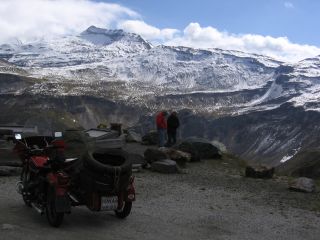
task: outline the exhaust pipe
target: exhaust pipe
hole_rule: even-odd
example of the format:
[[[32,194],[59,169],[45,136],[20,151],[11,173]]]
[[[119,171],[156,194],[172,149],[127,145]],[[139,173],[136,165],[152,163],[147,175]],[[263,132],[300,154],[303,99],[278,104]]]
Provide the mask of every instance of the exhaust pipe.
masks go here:
[[[31,203],[31,205],[39,214],[43,215],[44,212],[43,209],[36,205],[35,203]]]
[[[71,200],[77,204],[79,203],[79,202],[75,196],[68,192],[69,193],[67,193]]]
[[[16,191],[20,194],[22,195],[27,194],[23,191],[24,189],[24,187],[22,181],[20,181],[16,183]],[[43,215],[44,212],[42,208],[35,204],[36,203],[31,202],[31,205],[39,214]]]

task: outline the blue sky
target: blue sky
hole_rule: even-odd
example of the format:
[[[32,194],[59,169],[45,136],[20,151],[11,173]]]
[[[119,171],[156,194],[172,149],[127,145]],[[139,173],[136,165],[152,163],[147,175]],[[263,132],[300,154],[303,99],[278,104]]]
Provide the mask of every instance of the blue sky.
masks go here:
[[[61,37],[67,35],[77,35],[92,25],[107,29],[120,28],[140,35],[154,45],[184,46],[202,49],[218,48],[266,55],[283,61],[294,62],[310,57],[320,55],[320,34],[318,30],[318,25],[320,18],[320,0],[184,0],[57,0],[1,0],[0,9],[0,43],[17,42],[31,42],[41,38]]]
[[[120,0],[110,2],[118,3],[131,9],[139,13],[145,22],[159,28],[172,28],[183,29],[191,22],[197,22],[203,26],[212,26],[222,31],[238,34],[250,34],[269,35],[275,37],[287,37],[293,42],[301,44],[310,44],[320,47],[320,32],[318,31],[320,20],[320,0],[292,0],[288,1],[280,0],[184,0],[163,0],[159,1],[145,0]]]

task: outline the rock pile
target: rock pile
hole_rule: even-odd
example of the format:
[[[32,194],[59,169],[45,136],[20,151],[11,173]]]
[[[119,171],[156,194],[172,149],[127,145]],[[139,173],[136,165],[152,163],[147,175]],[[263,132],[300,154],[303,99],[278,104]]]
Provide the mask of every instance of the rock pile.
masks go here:
[[[168,158],[174,161],[181,167],[186,167],[187,162],[190,162],[191,160],[191,154],[189,153],[178,150],[177,150],[170,148],[163,148],[159,150],[166,154]]]
[[[157,171],[163,173],[174,173],[178,172],[179,167],[185,167],[187,162],[191,160],[191,155],[187,153],[173,149],[167,148],[161,148],[157,149],[151,148],[149,148],[145,150],[144,155],[145,159],[151,166],[152,170]]]

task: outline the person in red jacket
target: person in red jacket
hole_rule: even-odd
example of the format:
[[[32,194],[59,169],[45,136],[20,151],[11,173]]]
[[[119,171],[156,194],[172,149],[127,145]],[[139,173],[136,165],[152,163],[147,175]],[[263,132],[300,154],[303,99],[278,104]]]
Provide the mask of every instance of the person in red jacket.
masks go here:
[[[167,124],[166,115],[167,117],[167,113],[166,111],[162,111],[158,113],[156,117],[156,124],[158,133],[159,141],[159,147],[164,147],[165,145],[166,138]]]

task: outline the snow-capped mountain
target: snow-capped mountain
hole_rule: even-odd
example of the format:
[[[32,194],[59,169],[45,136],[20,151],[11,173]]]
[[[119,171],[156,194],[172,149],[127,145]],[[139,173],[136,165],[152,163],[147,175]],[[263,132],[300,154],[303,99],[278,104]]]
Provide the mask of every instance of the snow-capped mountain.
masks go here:
[[[91,26],[85,31],[80,34],[80,37],[96,45],[101,46],[107,46],[111,49],[117,49],[117,48],[122,50],[126,53],[148,50],[151,48],[151,44],[146,41],[139,35],[131,33],[124,32],[123,30],[109,30],[98,28]]]
[[[229,107],[234,109],[235,104],[237,109],[234,113],[241,113],[253,109],[261,109],[279,107],[281,102],[262,107],[263,103],[267,103],[274,99],[285,98],[298,106],[307,105],[307,101],[314,102],[319,98],[314,95],[318,90],[318,80],[320,75],[319,64],[319,58],[307,59],[296,64],[289,65],[265,56],[218,49],[205,50],[182,47],[158,46],[154,47],[138,35],[118,30],[110,30],[102,29],[92,26],[78,36],[70,36],[58,39],[42,40],[27,44],[0,45],[0,58],[13,64],[28,72],[31,77],[46,79],[42,83],[38,83],[32,91],[36,94],[40,91],[47,94],[53,91],[47,88],[53,85],[59,86],[59,91],[54,91],[55,94],[68,95],[76,95],[87,94],[89,89],[91,95],[95,90],[103,95],[104,89],[94,89],[86,87],[103,82],[124,82],[119,91],[118,99],[145,103],[144,99],[155,100],[154,96],[160,97],[165,96],[172,97],[174,94],[177,98],[195,96],[195,102],[200,94],[212,99],[199,108],[207,110],[214,110]],[[213,100],[214,96],[224,93],[238,94],[238,98],[230,99],[230,97]],[[67,88],[61,87],[61,81],[83,87]],[[183,108],[192,105],[196,108],[197,103],[180,101]],[[123,87],[127,88],[124,92]]]
[[[117,115],[122,115],[121,119],[133,124],[140,117],[125,113],[129,108],[130,113],[151,113],[161,109],[189,109],[194,113],[199,113],[210,117],[201,128],[194,133],[191,126],[185,130],[185,135],[196,135],[219,139],[235,152],[252,158],[263,155],[278,162],[294,155],[295,150],[314,144],[314,137],[309,139],[310,132],[304,132],[304,142],[309,142],[304,146],[299,132],[304,131],[300,122],[289,125],[282,120],[298,115],[301,117],[309,111],[320,112],[320,56],[303,60],[294,64],[288,64],[266,56],[219,49],[196,49],[184,47],[162,46],[153,46],[139,35],[118,30],[106,30],[92,26],[77,36],[70,36],[54,39],[43,39],[27,44],[18,43],[0,45],[0,73],[2,103],[12,107],[17,103],[4,100],[11,94],[16,98],[26,98],[34,104],[30,99],[37,99],[37,109],[62,108],[86,126],[91,126],[106,118],[118,119]],[[234,136],[244,134],[243,129],[245,129],[251,142],[245,141],[249,146],[239,146]],[[214,120],[212,126],[219,125],[224,130],[219,136],[204,127],[211,126],[212,116],[224,120]],[[274,141],[286,143],[286,147],[278,148]],[[192,123],[197,119],[200,126],[204,120],[196,118],[192,114]],[[241,122],[241,129],[233,128]],[[295,129],[296,135],[286,129]],[[104,106],[109,106],[109,112],[105,111]],[[234,129],[230,136],[228,129]],[[260,131],[261,135],[257,138],[256,133]],[[303,124],[312,124],[306,120]],[[69,99],[63,102],[59,99]]]

